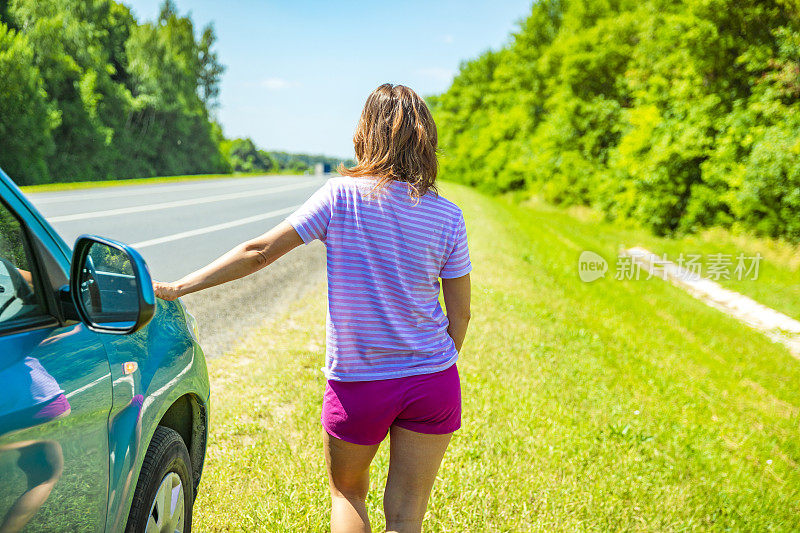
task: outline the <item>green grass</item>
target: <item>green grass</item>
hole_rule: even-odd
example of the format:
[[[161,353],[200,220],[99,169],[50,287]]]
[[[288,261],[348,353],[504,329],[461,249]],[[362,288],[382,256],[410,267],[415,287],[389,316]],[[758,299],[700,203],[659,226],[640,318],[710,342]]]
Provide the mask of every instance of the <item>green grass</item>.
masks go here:
[[[719,253],[731,256],[734,262],[737,254],[743,253],[745,257],[753,257],[758,253],[762,258],[757,279],[737,279],[732,275],[731,279],[719,279],[719,283],[728,288],[749,296],[757,301],[782,312],[800,321],[800,246],[772,240],[743,235],[739,237],[721,229],[712,229],[698,234],[673,241],[662,239],[652,245],[661,253],[667,253],[669,257],[675,257],[679,254],[695,251],[703,254],[706,258],[711,254]]]
[[[562,213],[557,218],[566,214],[594,225],[596,229],[596,239],[605,246],[606,256],[611,268],[609,275],[613,276],[617,251],[609,245],[630,247],[640,245],[659,255],[666,254],[668,259],[676,261],[682,253],[685,259],[692,254],[700,256],[704,274],[713,254],[726,254],[732,263],[728,269],[730,279],[721,278],[716,281],[728,288],[749,296],[757,301],[800,320],[800,245],[772,239],[751,236],[744,234],[738,235],[721,228],[714,228],[675,239],[657,237],[641,229],[627,227],[603,221],[600,213],[591,209],[575,208],[564,210],[536,202],[531,204],[538,210],[553,213]],[[750,274],[739,279],[735,272],[736,260],[738,254],[743,254],[749,267],[750,258],[760,255],[759,270],[755,280]]]
[[[800,364],[782,347],[661,280],[617,281],[611,276],[586,285],[577,279],[577,256],[587,248],[613,259],[620,237],[592,219],[537,205],[520,206],[448,183],[443,193],[464,208],[474,266],[473,321],[459,362],[464,400],[463,427],[455,436],[435,486],[425,524],[425,531],[686,531],[690,530],[785,531],[800,530]],[[319,420],[321,402],[325,304],[320,290],[296,304],[282,319],[269,322],[226,357],[209,362],[213,402],[207,464],[195,509],[195,525],[199,531],[317,531],[326,529],[328,506]],[[375,460],[369,504],[375,531],[381,530],[380,504],[388,458],[385,444]]]
[[[71,190],[109,187],[133,185],[139,185],[188,181],[223,178],[235,178],[253,176],[276,175],[294,175],[299,173],[288,171],[281,171],[279,172],[239,173],[227,174],[211,174],[189,175],[170,176],[107,180],[65,182],[51,183],[25,186],[19,187],[24,193],[53,192]]]

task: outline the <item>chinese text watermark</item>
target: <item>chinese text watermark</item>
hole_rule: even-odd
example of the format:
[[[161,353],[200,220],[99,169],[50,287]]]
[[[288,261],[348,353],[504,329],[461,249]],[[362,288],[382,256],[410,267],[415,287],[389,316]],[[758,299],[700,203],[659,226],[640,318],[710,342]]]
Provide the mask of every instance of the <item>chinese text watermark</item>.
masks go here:
[[[646,257],[637,257],[621,252],[617,256],[613,265],[614,279],[622,281],[631,280],[671,277],[689,281],[705,278],[715,281],[726,280],[757,280],[763,258],[761,254],[748,255],[743,253],[735,254],[716,253],[708,254],[681,253],[671,259],[665,254],[658,256],[651,254]],[[578,262],[578,275],[583,282],[591,282],[605,276],[609,269],[609,264],[603,257],[592,251],[587,250],[580,254]]]

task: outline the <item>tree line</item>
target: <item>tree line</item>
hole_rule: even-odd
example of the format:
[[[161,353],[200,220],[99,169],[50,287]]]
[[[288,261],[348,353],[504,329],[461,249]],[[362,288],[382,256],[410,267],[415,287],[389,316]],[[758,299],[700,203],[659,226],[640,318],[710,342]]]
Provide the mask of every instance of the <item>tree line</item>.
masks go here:
[[[0,0],[0,166],[20,185],[50,182],[242,171],[303,170],[304,156],[287,157],[277,153],[251,162],[247,152],[265,153],[254,148],[250,140],[226,140],[219,125],[212,118],[224,69],[214,49],[216,36],[212,25],[197,30],[189,16],[180,16],[172,0],[165,0],[155,21],[139,22],[125,4],[111,0]]]
[[[321,163],[333,169],[337,168],[339,164],[343,163],[347,166],[353,166],[354,160],[329,157],[324,155],[314,155],[299,153],[291,153],[279,151],[266,151],[258,148],[251,138],[223,140],[221,144],[222,153],[230,164],[233,171],[240,172],[273,172],[277,171],[298,172],[313,171],[316,164]]]
[[[529,190],[559,204],[589,204],[602,210],[610,219],[633,218],[662,235],[690,232],[709,226],[733,227],[800,242],[800,4],[793,0],[538,0],[507,45],[463,64],[448,91],[430,99],[440,131],[442,175],[494,192]]]

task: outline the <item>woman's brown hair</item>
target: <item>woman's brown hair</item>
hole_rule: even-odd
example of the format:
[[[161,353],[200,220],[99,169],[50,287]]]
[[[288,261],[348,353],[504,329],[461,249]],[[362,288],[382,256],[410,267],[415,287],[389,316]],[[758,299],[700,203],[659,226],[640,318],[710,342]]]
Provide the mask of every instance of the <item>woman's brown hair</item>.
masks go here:
[[[339,171],[342,175],[358,177],[368,176],[377,178],[376,188],[381,188],[391,181],[408,182],[410,195],[416,200],[431,190],[436,192],[435,182],[438,171],[437,151],[438,137],[435,122],[425,102],[413,90],[406,86],[386,83],[380,86],[369,95],[363,110],[353,139],[357,161],[356,165],[350,168],[340,165]]]

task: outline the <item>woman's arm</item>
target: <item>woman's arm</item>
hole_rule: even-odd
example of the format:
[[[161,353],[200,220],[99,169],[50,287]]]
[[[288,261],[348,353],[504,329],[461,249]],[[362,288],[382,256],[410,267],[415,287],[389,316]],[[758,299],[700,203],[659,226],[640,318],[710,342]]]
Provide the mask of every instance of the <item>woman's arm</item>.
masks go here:
[[[267,266],[303,242],[296,230],[289,224],[284,221],[271,230],[253,239],[240,244],[208,265],[172,283],[154,282],[154,289],[157,297],[167,300],[174,300],[181,296],[247,276]]]
[[[453,340],[457,351],[460,351],[464,341],[471,315],[470,308],[471,289],[470,274],[465,275],[457,278],[445,279],[443,278],[441,282],[447,317],[449,322],[448,333]]]

